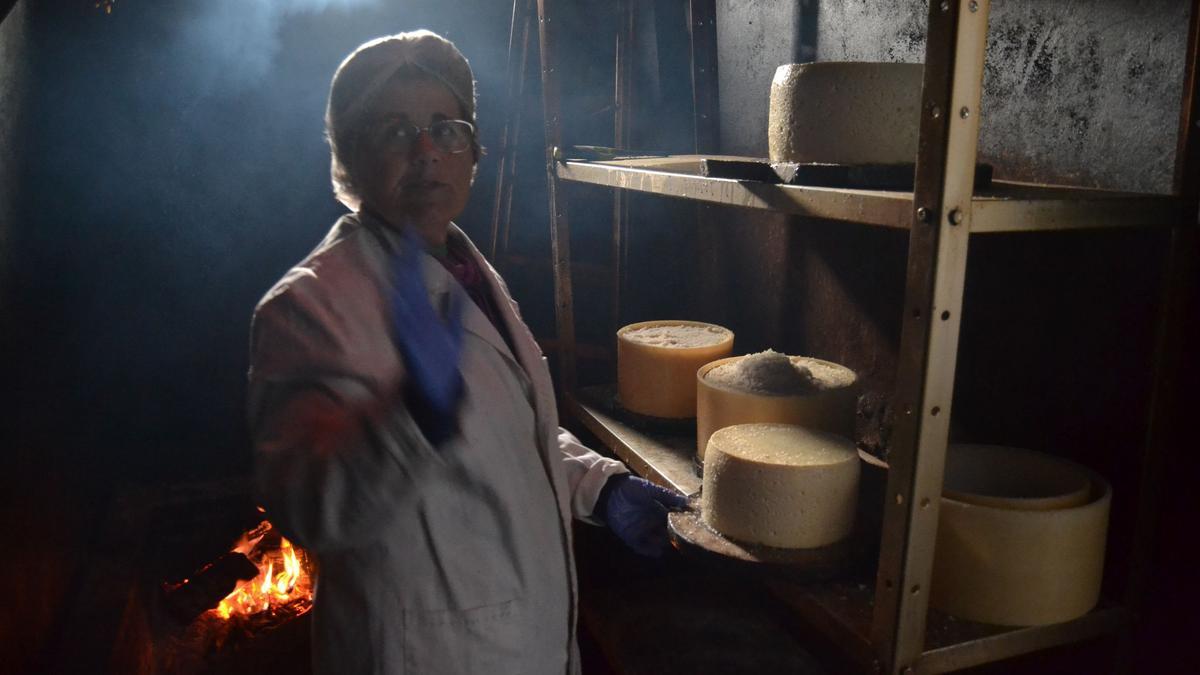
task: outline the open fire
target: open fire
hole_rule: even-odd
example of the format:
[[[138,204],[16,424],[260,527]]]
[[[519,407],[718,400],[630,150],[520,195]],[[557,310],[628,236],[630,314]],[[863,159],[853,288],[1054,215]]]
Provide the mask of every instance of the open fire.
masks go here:
[[[259,575],[249,580],[239,581],[235,589],[210,611],[222,619],[258,617],[288,619],[305,613],[311,608],[313,595],[313,581],[312,566],[304,551],[295,547],[275,530],[269,521],[264,521],[245,534],[231,552],[243,554],[258,567]]]

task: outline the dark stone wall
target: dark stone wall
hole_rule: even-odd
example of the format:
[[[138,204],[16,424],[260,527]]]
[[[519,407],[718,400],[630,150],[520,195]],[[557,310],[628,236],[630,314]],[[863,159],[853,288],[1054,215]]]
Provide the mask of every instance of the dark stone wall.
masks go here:
[[[83,529],[85,509],[79,504],[79,493],[61,480],[61,473],[48,466],[12,432],[16,417],[9,406],[0,407],[0,537],[5,542],[0,562],[0,628],[0,673],[36,672],[30,664],[42,648],[69,591],[86,533]],[[20,204],[27,187],[28,144],[27,132],[32,89],[30,62],[33,49],[30,0],[0,3],[0,203],[0,336],[11,335],[16,327],[14,283],[15,241],[20,225]],[[10,379],[3,379],[5,390],[0,399],[11,401],[16,394]],[[0,358],[12,359],[6,350]]]
[[[11,329],[8,319],[10,304],[11,240],[17,209],[17,202],[21,189],[21,176],[24,148],[20,131],[23,125],[29,87],[28,68],[29,37],[28,14],[25,2],[18,2],[11,6],[7,3],[0,3],[0,93],[0,318],[0,330]]]
[[[980,161],[994,162],[1004,178],[1151,192],[1171,192],[1189,3],[1184,0],[1109,0],[1081,3],[1070,0],[1049,0],[1041,2],[991,2],[980,138]],[[912,0],[828,0],[819,4],[817,60],[923,62],[926,3]]]

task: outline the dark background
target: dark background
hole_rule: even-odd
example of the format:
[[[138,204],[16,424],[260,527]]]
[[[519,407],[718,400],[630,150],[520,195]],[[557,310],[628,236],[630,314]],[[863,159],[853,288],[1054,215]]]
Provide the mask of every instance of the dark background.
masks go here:
[[[83,2],[32,3],[25,10],[30,87],[22,107],[24,156],[18,202],[20,227],[7,227],[9,320],[4,353],[16,421],[36,438],[52,437],[54,448],[85,470],[112,479],[182,480],[248,469],[242,414],[249,314],[263,292],[315,244],[344,209],[331,198],[322,120],[329,79],[341,59],[366,38],[424,26],[455,40],[475,66],[485,146],[497,131],[510,7],[501,2],[220,2],[119,2],[108,15]],[[461,222],[474,233],[487,226],[492,162],[484,161],[477,195]]]

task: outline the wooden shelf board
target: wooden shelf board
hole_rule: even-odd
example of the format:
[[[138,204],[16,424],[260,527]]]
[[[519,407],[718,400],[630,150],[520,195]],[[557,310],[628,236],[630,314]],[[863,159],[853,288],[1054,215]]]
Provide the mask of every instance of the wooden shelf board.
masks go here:
[[[911,226],[912,192],[783,185],[701,176],[701,161],[709,157],[694,154],[592,161],[567,159],[556,166],[559,179],[718,204],[773,211],[795,215],[903,229]],[[979,190],[972,201],[972,233],[1108,228],[1113,227],[1172,227],[1182,222],[1182,200],[1170,195],[1148,194],[994,180],[988,188]],[[754,158],[713,156],[720,159],[746,160]]]
[[[1123,608],[1103,601],[1099,607],[1083,617],[1057,625],[1028,627],[1004,627],[961,620],[931,609],[928,614],[925,651],[914,666],[914,673],[940,673],[988,663],[1052,647],[1082,641],[1117,632],[1128,625],[1129,613]],[[697,493],[701,483],[692,461],[695,440],[694,428],[687,432],[687,425],[653,424],[636,418],[616,405],[613,386],[584,387],[569,401],[573,414],[637,474],[690,495]],[[770,577],[766,583],[773,593],[799,616],[810,630],[817,632],[843,652],[851,663],[868,672],[874,668],[875,655],[870,636],[874,603],[873,579],[842,579],[821,583],[799,584],[782,577]]]

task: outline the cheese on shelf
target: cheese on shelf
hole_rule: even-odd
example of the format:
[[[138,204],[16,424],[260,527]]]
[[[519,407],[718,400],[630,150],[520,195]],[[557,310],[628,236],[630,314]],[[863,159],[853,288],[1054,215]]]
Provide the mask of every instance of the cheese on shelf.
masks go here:
[[[772,162],[856,164],[911,164],[916,158],[924,67],[918,63],[817,62],[779,65],[771,84],[768,121],[769,156]]]
[[[948,450],[946,487],[957,487],[961,492],[944,491],[941,501],[931,584],[930,606],[953,616],[978,622],[1012,626],[1048,625],[1073,620],[1091,611],[1100,599],[1112,489],[1102,477],[1084,467],[1043,454],[1044,466],[1035,466],[1030,459],[1041,454],[1011,447],[951,445]],[[957,466],[973,460],[981,463],[979,474],[964,475]],[[1079,494],[1074,486],[1080,475],[1086,479],[1086,493]],[[1026,479],[1023,485],[1018,477],[1024,471]]]
[[[845,366],[809,357],[789,356],[768,350],[760,353],[724,359],[707,364],[697,372],[697,455],[703,462],[708,439],[716,430],[736,424],[755,423],[776,423],[793,424],[854,438],[854,417],[858,391],[856,374]]]
[[[743,424],[724,428],[714,433],[709,443],[704,467],[701,509],[703,522],[732,540],[781,548],[814,548],[832,544],[848,536],[853,525],[860,469],[856,448],[850,440],[837,435],[784,424]]]
[[[618,400],[623,407],[638,414],[664,418],[690,418],[696,416],[696,372],[702,365],[726,357],[732,352],[734,333],[728,329],[709,323],[677,320],[638,322],[624,327],[617,332],[617,362]]]

